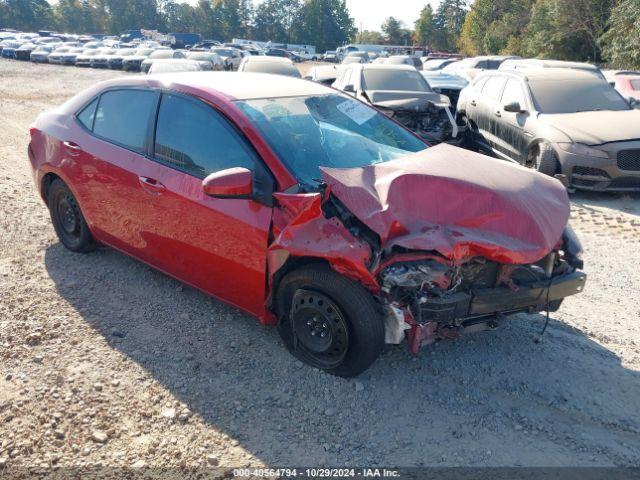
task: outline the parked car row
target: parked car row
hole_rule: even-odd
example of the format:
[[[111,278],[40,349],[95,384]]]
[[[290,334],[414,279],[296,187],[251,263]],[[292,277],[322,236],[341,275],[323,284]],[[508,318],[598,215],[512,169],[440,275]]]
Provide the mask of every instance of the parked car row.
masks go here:
[[[420,70],[415,57],[408,61],[409,56],[382,57],[371,63],[366,52],[350,52],[341,65],[313,67],[304,78],[334,87],[374,106],[433,144],[444,142],[467,147],[512,162],[530,167],[550,176],[559,176],[569,188],[605,191],[640,191],[640,73],[633,71],[603,71],[587,63],[505,57],[479,57],[462,60],[446,59],[425,63],[429,68]]]

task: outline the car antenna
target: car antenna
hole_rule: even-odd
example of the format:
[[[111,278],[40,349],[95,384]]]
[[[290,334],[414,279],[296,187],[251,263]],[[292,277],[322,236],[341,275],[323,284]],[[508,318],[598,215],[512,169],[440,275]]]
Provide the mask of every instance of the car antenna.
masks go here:
[[[550,277],[547,287],[546,298],[546,318],[545,323],[542,330],[539,335],[533,342],[537,344],[541,343],[543,337],[547,329],[550,319],[550,311],[549,313],[550,302],[549,298],[550,292],[550,288],[552,284],[552,277]]]

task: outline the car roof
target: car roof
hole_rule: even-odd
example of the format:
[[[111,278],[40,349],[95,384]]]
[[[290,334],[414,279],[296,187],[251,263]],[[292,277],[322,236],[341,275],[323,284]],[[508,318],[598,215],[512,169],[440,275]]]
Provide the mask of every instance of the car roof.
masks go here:
[[[589,71],[569,68],[545,68],[541,69],[506,70],[494,70],[483,72],[475,78],[479,79],[488,76],[494,76],[498,75],[503,76],[514,76],[519,77],[525,80],[539,79],[556,81],[580,79],[590,79],[599,78]]]
[[[534,66],[544,66],[550,68],[566,68],[585,69],[598,70],[598,67],[592,64],[584,62],[579,62],[545,59],[508,59],[501,65],[500,69],[507,69],[504,67],[513,66],[525,66],[529,65]]]
[[[417,71],[415,67],[411,65],[405,64],[364,64],[360,65],[363,70],[388,70],[409,71],[413,71],[413,72]]]
[[[293,62],[288,58],[284,57],[262,56],[248,56],[244,58],[244,62],[250,62],[255,63],[253,62],[268,63],[278,63],[289,64],[293,65]]]
[[[274,82],[274,76],[269,74],[244,72],[185,72],[187,73],[164,74],[156,77],[155,75],[122,77],[99,84],[101,89],[122,86],[153,86],[149,84],[157,81],[169,88],[195,89],[217,95],[222,95],[231,100],[246,100],[253,99],[316,95],[335,93],[335,90],[316,83],[286,76],[280,76]]]

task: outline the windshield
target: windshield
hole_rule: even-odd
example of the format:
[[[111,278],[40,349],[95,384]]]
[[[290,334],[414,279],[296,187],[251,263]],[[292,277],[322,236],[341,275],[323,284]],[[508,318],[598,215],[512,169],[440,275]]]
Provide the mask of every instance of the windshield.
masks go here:
[[[427,148],[426,144],[409,132],[372,108],[345,95],[336,94],[313,96],[237,101],[238,106],[255,124],[271,147],[303,186],[312,187],[318,183],[314,180],[321,178],[320,166],[341,168],[360,167],[380,163]]]
[[[233,56],[233,50],[227,49],[213,49],[212,51],[220,56],[229,57]]]
[[[529,84],[533,100],[537,110],[541,113],[552,114],[573,113],[587,111],[610,110],[617,111],[630,109],[628,103],[606,82],[594,77],[593,79],[566,79],[562,81],[541,78],[529,79]]]
[[[381,69],[366,69],[363,71],[364,83],[363,89],[373,91],[399,91],[422,92],[432,92],[432,91],[425,79],[418,71],[387,69],[379,68]]]

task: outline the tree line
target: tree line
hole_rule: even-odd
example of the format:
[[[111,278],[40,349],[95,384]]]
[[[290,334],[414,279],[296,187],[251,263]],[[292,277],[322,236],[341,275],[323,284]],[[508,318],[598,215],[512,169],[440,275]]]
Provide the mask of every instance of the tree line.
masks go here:
[[[126,30],[142,28],[167,32],[200,32],[205,38],[227,41],[233,38],[251,38],[279,43],[299,43],[315,45],[321,51],[339,46],[349,41],[355,36],[356,30],[344,0],[265,0],[256,7],[252,0],[200,0],[194,5],[172,0],[60,0],[53,7],[45,0],[0,0],[0,27],[31,31],[54,29],[61,32],[80,33],[118,34]]]
[[[501,54],[530,57],[606,63],[617,68],[640,68],[640,0],[475,0],[467,11],[461,28],[457,33],[456,47],[465,55]]]
[[[225,40],[238,37],[283,43],[313,44],[322,51],[350,42],[401,45],[421,45],[439,51],[460,52],[466,55],[507,54],[531,57],[604,62],[622,68],[640,68],[640,0],[474,0],[441,0],[436,9],[427,2],[411,28],[393,16],[387,18],[377,31],[357,30],[347,8],[345,0],[265,0],[256,6],[252,0],[201,0],[193,6],[176,0],[60,0],[53,7],[45,0],[0,0],[0,26],[23,30],[54,29],[67,32],[116,34],[128,29],[144,28],[170,32],[199,32],[206,38]]]
[[[471,3],[467,0],[441,0],[435,11],[429,3],[424,6],[412,30],[394,17],[387,18],[379,31],[360,31],[356,37],[360,43],[388,43],[396,45],[415,45],[428,46],[430,50],[461,53],[468,56],[497,54],[568,60],[602,62],[618,68],[640,69],[640,0],[476,0]]]

